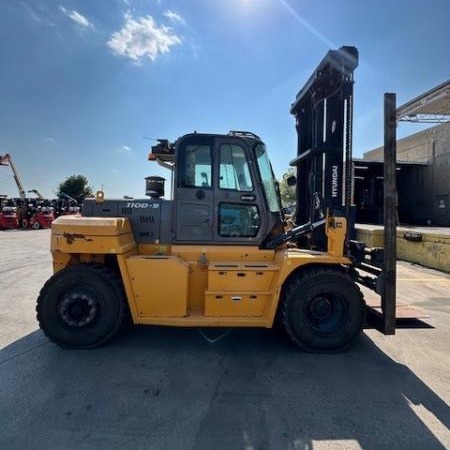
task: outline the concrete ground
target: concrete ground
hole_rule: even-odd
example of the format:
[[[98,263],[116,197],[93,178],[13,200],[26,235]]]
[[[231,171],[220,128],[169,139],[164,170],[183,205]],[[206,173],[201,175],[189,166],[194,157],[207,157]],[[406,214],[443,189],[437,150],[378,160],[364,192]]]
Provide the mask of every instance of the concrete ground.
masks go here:
[[[374,330],[366,330],[362,339],[350,351],[335,355],[314,355],[300,352],[283,336],[270,330],[246,329],[234,330],[212,345],[197,330],[156,327],[136,327],[119,335],[112,343],[101,349],[83,351],[63,350],[48,341],[38,329],[34,309],[35,299],[41,286],[51,273],[48,230],[0,232],[0,416],[0,449],[109,449],[240,449],[251,450],[274,449],[298,450],[381,449],[429,450],[450,448],[450,275],[406,263],[399,263],[399,300],[419,305],[429,313],[428,328],[398,329],[396,336],[385,337]]]

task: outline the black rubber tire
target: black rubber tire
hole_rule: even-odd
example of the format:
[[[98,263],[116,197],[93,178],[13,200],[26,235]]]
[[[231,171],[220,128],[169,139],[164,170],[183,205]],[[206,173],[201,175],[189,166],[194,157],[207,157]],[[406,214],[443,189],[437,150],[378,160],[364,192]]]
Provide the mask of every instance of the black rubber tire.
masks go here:
[[[341,351],[352,345],[361,334],[366,320],[366,306],[359,288],[348,275],[338,270],[328,269],[310,269],[293,277],[284,288],[281,303],[281,317],[286,331],[292,340],[302,349],[310,352],[333,353]]]
[[[92,348],[102,346],[114,336],[119,330],[126,311],[124,294],[121,279],[110,269],[100,264],[82,264],[66,268],[56,273],[46,282],[39,295],[36,308],[38,322],[45,335],[52,341],[64,348]],[[88,317],[83,316],[84,321],[91,321],[88,323],[75,325],[66,321],[71,320],[75,321],[80,318],[68,319],[70,309],[73,305],[67,307],[67,302],[76,302],[74,298],[86,303],[87,297],[93,305],[84,305],[85,309],[90,307]]]

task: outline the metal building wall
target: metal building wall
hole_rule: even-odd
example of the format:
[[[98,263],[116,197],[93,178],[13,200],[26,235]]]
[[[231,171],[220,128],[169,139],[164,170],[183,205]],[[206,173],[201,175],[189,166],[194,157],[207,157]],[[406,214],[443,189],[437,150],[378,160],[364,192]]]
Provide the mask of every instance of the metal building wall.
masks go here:
[[[398,185],[399,205],[402,209],[402,215],[408,217],[412,224],[422,224],[427,223],[440,226],[450,226],[450,122],[447,122],[402,139],[397,142],[397,161],[427,162],[428,166],[406,171],[398,175]],[[383,156],[383,146],[365,153],[363,159],[372,160],[381,160]]]

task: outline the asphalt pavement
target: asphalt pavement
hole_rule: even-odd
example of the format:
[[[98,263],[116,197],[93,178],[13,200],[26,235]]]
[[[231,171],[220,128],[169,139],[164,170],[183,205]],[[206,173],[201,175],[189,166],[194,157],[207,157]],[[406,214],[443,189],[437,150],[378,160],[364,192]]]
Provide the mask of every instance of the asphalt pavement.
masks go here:
[[[207,450],[234,449],[252,450],[275,449],[297,450],[384,449],[427,450],[450,448],[450,275],[402,262],[398,264],[399,300],[422,307],[430,316],[424,323],[409,323],[415,328],[400,328],[395,336],[384,336],[372,329],[365,330],[363,338],[347,352],[334,355],[317,355],[301,352],[282,334],[271,330],[233,329],[212,345],[198,330],[157,327],[133,327],[121,333],[106,347],[93,350],[64,350],[49,342],[38,328],[34,308],[39,289],[51,274],[48,230],[0,232],[0,400],[0,449],[42,450],[63,449],[203,449]],[[224,330],[203,330],[210,338],[218,336]]]

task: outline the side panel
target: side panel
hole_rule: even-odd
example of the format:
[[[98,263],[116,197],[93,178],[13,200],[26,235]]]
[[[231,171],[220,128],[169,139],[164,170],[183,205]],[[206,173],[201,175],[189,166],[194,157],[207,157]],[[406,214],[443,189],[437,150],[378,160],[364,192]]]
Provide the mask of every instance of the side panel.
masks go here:
[[[260,250],[256,247],[236,246],[226,246],[210,245],[206,246],[192,245],[173,245],[170,250],[172,255],[177,256],[190,263],[190,271],[188,307],[191,311],[195,310],[203,314],[205,298],[205,293],[208,289],[209,270],[214,262],[222,261],[247,262],[261,262],[265,263],[273,261],[275,253],[273,250]],[[206,264],[203,268],[199,261],[201,258],[206,260]],[[142,251],[148,251],[146,248]]]
[[[271,264],[235,264],[215,263],[210,266],[208,273],[209,273],[208,288],[212,291],[224,291],[251,292],[255,291],[260,292],[265,292],[270,291],[275,271],[276,272],[279,267]]]
[[[213,211],[212,206],[213,190],[200,189],[196,190],[179,192],[177,199],[177,212],[176,237],[177,241],[211,241],[212,237],[212,221]]]
[[[240,293],[237,295],[226,292],[222,293],[212,292],[207,292],[205,302],[205,316],[218,317],[262,317],[266,305],[271,295],[265,293],[243,294]]]
[[[183,317],[187,315],[188,282],[189,266],[186,262],[179,258],[171,256],[133,256],[126,259],[126,263],[130,282],[134,297],[137,313],[137,318],[136,322],[139,323],[141,318],[160,317]]]
[[[119,217],[128,219],[135,238],[136,242],[144,244],[161,243],[170,244],[173,237],[172,227],[173,217],[173,201],[157,199],[147,199],[121,200],[105,200],[101,203],[96,203],[95,200],[86,200],[83,205],[83,217]]]
[[[262,317],[267,304],[272,297],[271,288],[274,277],[278,270],[278,266],[271,263],[256,262],[258,263],[215,262],[210,264],[208,272],[208,290],[205,295],[205,305],[204,312],[205,316],[228,317]]]

